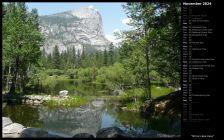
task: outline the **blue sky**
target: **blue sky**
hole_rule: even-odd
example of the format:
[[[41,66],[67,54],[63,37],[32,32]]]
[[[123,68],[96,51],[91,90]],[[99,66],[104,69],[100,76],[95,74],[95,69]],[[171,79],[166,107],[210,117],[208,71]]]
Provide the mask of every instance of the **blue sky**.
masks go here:
[[[54,2],[50,3],[35,3],[31,2],[33,3],[26,3],[27,6],[30,11],[33,8],[37,8],[40,16],[42,15],[46,15],[63,12],[65,11],[78,9],[82,7],[88,7],[90,6],[98,10],[100,13],[102,17],[104,30],[105,35],[109,40],[114,42],[115,38],[114,39],[113,32],[115,31],[122,30],[126,30],[130,29],[130,26],[129,26],[124,23],[128,22],[128,19],[121,5],[125,3],[111,3],[107,2],[103,3],[98,2],[96,3],[86,3],[88,2],[82,3],[58,3]]]

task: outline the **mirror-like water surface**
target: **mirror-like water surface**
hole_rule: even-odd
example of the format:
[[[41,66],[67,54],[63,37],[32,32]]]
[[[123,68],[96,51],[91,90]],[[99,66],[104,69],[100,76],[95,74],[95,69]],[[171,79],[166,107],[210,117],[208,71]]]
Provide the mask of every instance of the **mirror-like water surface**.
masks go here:
[[[126,132],[134,135],[149,131],[150,130],[155,130],[167,134],[176,134],[180,135],[180,119],[171,119],[168,117],[161,117],[147,118],[147,119],[137,112],[123,111],[119,109],[117,103],[113,103],[101,101],[93,101],[86,106],[81,108],[77,108],[57,109],[49,109],[43,106],[36,107],[25,105],[16,105],[12,106],[6,105],[3,109],[3,117],[10,117],[14,123],[15,122],[20,123],[27,127],[38,127],[43,129],[57,132],[66,134],[72,136],[78,133],[89,133],[95,135],[100,128],[104,128],[114,126],[120,127],[122,129]]]

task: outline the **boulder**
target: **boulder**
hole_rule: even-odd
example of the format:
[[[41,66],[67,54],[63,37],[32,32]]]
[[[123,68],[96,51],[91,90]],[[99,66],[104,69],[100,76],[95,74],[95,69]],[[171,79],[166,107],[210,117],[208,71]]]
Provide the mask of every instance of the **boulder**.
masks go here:
[[[3,133],[6,134],[20,133],[24,127],[23,125],[17,123],[13,123],[9,125],[7,125],[7,126],[3,128]]]
[[[86,133],[79,133],[75,135],[71,138],[94,138],[94,136],[90,134]]]
[[[95,107],[101,107],[104,103],[104,101],[102,100],[98,100],[100,101],[92,101],[92,105]]]
[[[40,137],[41,138],[48,137],[48,132],[39,128],[28,128],[24,129],[21,133],[20,136],[24,138],[36,138]]]
[[[33,104],[33,100],[28,100],[28,104],[32,105]]]
[[[59,96],[65,97],[66,95],[67,97],[68,91],[67,90],[63,90],[59,92]]]
[[[13,134],[2,134],[2,138],[20,138],[20,134],[15,133]]]
[[[96,138],[127,138],[131,136],[128,136],[125,134],[124,133],[120,128],[116,127],[109,127],[107,128],[103,128],[99,130],[96,134]]]
[[[7,117],[2,117],[2,128],[4,128],[4,127],[13,123],[11,119]]]
[[[36,100],[34,100],[33,103],[35,105],[40,105],[40,101]]]
[[[164,115],[179,116],[177,115],[181,114],[181,101],[182,95],[180,91],[177,91],[173,92],[163,96],[161,96],[155,99],[150,101],[150,100],[145,101],[144,105],[140,107],[141,112],[152,114],[159,114]]]
[[[71,136],[69,136],[69,135],[56,132],[52,131],[48,131],[48,138],[71,138]]]
[[[41,100],[46,101],[51,100],[51,95],[50,95],[43,97],[43,99]]]

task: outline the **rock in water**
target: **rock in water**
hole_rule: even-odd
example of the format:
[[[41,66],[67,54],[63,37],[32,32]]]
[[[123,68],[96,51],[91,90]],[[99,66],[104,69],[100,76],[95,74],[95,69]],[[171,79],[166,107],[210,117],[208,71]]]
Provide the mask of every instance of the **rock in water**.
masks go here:
[[[154,100],[150,101],[146,101],[142,107],[141,106],[141,111],[145,113],[151,113],[151,114],[155,113],[159,113],[165,115],[170,115],[179,116],[180,113],[181,115],[181,99],[182,95],[180,91],[177,91],[170,93],[166,95],[162,96],[159,97]]]
[[[63,97],[67,96],[68,92],[67,90],[63,90],[59,92],[59,95]]]
[[[9,125],[7,125],[7,126],[3,128],[3,133],[6,134],[20,133],[24,127],[23,125],[17,123],[13,123]]]
[[[2,128],[4,128],[4,127],[13,123],[11,119],[7,117],[2,117]]]
[[[107,128],[103,128],[98,131],[96,135],[96,138],[127,138],[130,137],[125,134],[124,133],[120,128],[116,127],[111,127]]]
[[[92,101],[92,105],[95,107],[101,107],[104,103],[104,101]]]
[[[20,137],[27,138],[36,138],[40,137],[41,138],[48,137],[48,132],[39,128],[27,128],[23,130],[20,135],[22,136]]]
[[[86,133],[80,133],[75,135],[71,138],[94,138],[94,136],[90,134]]]

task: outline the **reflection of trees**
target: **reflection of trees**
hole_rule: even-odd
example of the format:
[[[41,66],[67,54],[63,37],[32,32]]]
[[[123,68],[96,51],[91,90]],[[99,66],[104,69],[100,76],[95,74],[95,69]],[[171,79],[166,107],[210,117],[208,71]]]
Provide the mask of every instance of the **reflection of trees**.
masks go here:
[[[180,134],[180,123],[178,125],[178,120],[180,121],[180,119],[175,118],[171,118],[167,116],[151,116],[143,117],[140,113],[136,112],[128,111],[123,111],[118,108],[116,108],[114,104],[108,104],[106,107],[107,113],[114,117],[118,123],[119,123],[128,129],[131,130],[132,128],[135,129],[143,128],[144,130],[142,131],[149,130],[155,130],[163,133],[172,134]]]
[[[39,119],[39,117],[38,108],[34,107],[27,106],[21,105],[16,105],[12,106],[6,106],[3,110],[3,116],[7,116],[5,115],[6,113],[8,118],[9,116],[13,122],[19,123],[25,126],[26,127],[40,127],[42,126],[42,122]]]
[[[93,83],[79,83],[74,80],[65,80],[59,79],[61,80],[53,80],[47,84],[43,86],[42,92],[50,94],[58,94],[59,92],[60,91],[65,89],[69,91],[69,94],[82,95],[98,95],[96,94],[105,89],[104,88],[102,85],[98,85]]]
[[[124,126],[131,127],[142,127],[144,125],[144,121],[140,115],[139,113],[128,111],[123,111],[118,108],[120,107],[115,108],[113,104],[111,104],[107,106],[107,111],[108,109],[107,113],[111,115],[115,118],[116,118],[117,121]]]
[[[161,115],[153,115],[155,116],[151,116],[147,117],[147,119],[144,117],[147,121],[146,120],[146,124],[145,124],[147,129],[152,129],[163,133],[170,134],[178,134],[179,136],[180,132],[180,123],[178,123],[180,120],[180,118],[173,117]]]

